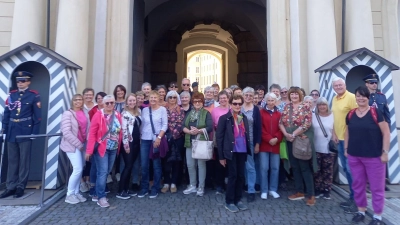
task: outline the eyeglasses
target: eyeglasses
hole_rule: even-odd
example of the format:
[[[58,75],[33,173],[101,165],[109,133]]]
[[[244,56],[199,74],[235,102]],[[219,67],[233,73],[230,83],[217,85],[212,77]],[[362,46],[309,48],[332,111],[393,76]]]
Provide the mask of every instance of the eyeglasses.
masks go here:
[[[279,93],[284,94],[288,93],[288,91],[282,91]]]
[[[193,104],[203,103],[201,100],[195,100],[194,99]]]
[[[238,103],[234,102],[233,104],[232,102],[232,105],[237,106],[242,106],[244,104],[242,103]]]
[[[190,86],[190,84],[181,84],[184,86]]]
[[[22,79],[24,80],[17,80],[16,83],[24,83],[30,81],[26,79]]]
[[[105,102],[104,104],[108,106],[109,105],[114,105],[116,103],[114,102]]]
[[[177,88],[177,86],[170,86],[170,88]]]
[[[369,84],[377,84],[377,82],[369,82]]]
[[[175,96],[169,96],[169,99],[177,99],[177,97]]]
[[[255,96],[250,94],[249,94],[245,94],[244,97],[246,97],[251,98]]]
[[[316,93],[312,93],[311,96],[318,96],[320,95]]]

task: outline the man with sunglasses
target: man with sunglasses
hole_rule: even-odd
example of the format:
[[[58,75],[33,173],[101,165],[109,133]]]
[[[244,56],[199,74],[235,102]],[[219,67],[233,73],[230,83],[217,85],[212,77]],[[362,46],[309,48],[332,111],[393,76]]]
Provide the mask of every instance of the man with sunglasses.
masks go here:
[[[190,79],[186,78],[183,78],[181,83],[182,91],[180,93],[184,92],[185,91],[189,92],[191,97],[193,94],[193,93],[190,89]]]
[[[370,93],[369,104],[369,105],[374,107],[380,110],[383,114],[385,121],[388,122],[390,128],[391,121],[390,118],[390,114],[386,97],[383,93],[379,92],[378,89],[379,76],[375,74],[370,74],[366,76],[363,79]]]
[[[170,82],[168,89],[170,91],[178,91],[178,87],[176,82],[175,81],[171,81],[173,82]]]
[[[40,96],[37,91],[29,89],[30,81],[34,74],[24,71],[16,71],[13,75],[16,79],[18,89],[11,91],[6,101],[4,114],[2,122],[3,126],[2,133],[6,134],[6,139],[8,147],[8,167],[6,189],[0,196],[0,198],[5,198],[12,195],[16,198],[22,197],[28,180],[30,164],[31,146],[32,140],[28,138],[16,139],[16,136],[21,135],[39,134],[41,118],[41,105]]]

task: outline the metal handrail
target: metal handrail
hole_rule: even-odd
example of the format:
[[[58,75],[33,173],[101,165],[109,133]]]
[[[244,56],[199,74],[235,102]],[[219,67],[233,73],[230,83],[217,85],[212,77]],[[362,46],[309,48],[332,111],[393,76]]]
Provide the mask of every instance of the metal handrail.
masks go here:
[[[43,207],[44,192],[45,184],[45,176],[47,159],[48,149],[48,140],[50,137],[61,136],[62,136],[62,133],[58,133],[54,134],[47,134],[29,135],[17,135],[16,137],[17,139],[24,138],[29,138],[33,139],[38,138],[45,138],[45,147],[44,158],[42,168],[43,169],[42,174],[42,175],[41,194],[40,199],[39,207]]]

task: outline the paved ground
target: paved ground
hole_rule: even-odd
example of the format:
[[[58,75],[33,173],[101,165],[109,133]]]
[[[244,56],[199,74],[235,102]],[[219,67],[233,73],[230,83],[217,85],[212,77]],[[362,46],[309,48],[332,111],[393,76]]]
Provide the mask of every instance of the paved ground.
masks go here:
[[[281,199],[275,199],[261,200],[258,194],[256,201],[249,205],[249,210],[236,213],[230,213],[223,207],[224,201],[224,195],[215,195],[213,190],[206,190],[205,197],[197,197],[193,194],[189,195],[182,194],[182,187],[177,194],[168,193],[159,195],[156,199],[142,198],[135,197],[128,200],[122,200],[115,198],[114,186],[112,191],[108,196],[111,208],[101,208],[91,201],[74,205],[66,204],[63,198],[52,206],[35,220],[31,224],[146,224],[244,224],[248,225],[253,224],[292,224],[299,225],[306,224],[313,225],[321,224],[325,225],[334,224],[350,224],[352,215],[343,213],[343,211],[338,205],[343,199],[333,191],[331,200],[319,199],[314,207],[306,206],[305,201],[290,201],[286,197],[293,192],[289,191],[280,191]],[[367,216],[364,224],[368,224],[370,219]]]

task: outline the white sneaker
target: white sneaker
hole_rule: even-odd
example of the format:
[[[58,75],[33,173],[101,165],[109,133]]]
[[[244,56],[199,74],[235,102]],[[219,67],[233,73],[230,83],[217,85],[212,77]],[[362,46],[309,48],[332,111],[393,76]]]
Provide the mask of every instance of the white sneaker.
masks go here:
[[[74,195],[78,198],[78,200],[81,202],[85,202],[88,200],[79,193]]]
[[[269,195],[276,199],[276,198],[280,198],[280,196],[277,192],[273,191],[269,191]]]
[[[89,189],[86,183],[80,183],[80,192],[85,193],[89,191]]]
[[[197,191],[197,190],[196,186],[191,185],[187,185],[189,186],[182,192],[185,194],[189,194],[198,192]]]
[[[80,200],[73,194],[66,196],[65,202],[71,204],[75,204],[80,203]]]
[[[111,176],[110,173],[107,177],[107,183],[112,183],[113,181]]]
[[[267,193],[262,193],[261,195],[261,199],[266,200],[267,198]]]
[[[197,190],[197,191],[196,195],[200,197],[202,197],[204,194],[204,188],[199,187]]]
[[[120,173],[116,173],[118,174],[115,174],[115,176],[118,182],[120,181]]]

